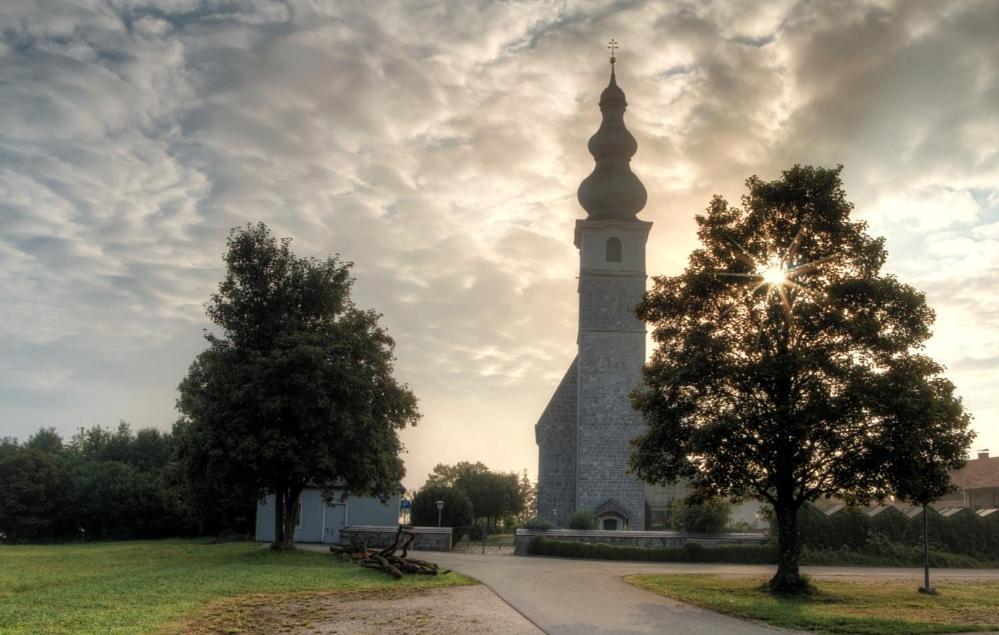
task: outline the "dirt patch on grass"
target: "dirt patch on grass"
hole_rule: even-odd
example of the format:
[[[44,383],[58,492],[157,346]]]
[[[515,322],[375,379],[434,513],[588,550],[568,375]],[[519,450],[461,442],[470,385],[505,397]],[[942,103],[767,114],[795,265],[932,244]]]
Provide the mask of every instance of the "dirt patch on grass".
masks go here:
[[[274,633],[297,634],[311,633],[355,635],[380,634],[541,633],[533,625],[484,586],[478,585],[423,590],[301,593],[297,594],[262,594],[244,595],[214,603],[174,631],[192,635],[233,634],[260,635]]]

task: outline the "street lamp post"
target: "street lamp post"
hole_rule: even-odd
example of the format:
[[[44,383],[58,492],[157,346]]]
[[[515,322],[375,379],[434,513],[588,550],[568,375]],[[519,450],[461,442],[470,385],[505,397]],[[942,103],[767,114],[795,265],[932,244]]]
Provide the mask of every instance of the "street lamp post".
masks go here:
[[[436,505],[438,512],[438,527],[441,527],[442,517],[442,511],[444,507],[444,502],[445,501],[441,500],[436,501]]]
[[[930,566],[928,552],[928,519],[927,506],[924,502],[923,509],[924,549],[923,548],[924,562],[924,586],[919,588],[919,592],[927,594],[935,594],[935,589],[930,586],[929,575],[929,568]]]

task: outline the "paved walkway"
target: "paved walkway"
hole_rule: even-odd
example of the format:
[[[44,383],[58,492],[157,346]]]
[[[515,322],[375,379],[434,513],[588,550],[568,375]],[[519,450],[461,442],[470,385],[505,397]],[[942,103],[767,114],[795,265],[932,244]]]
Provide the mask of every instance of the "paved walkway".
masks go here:
[[[645,563],[445,553],[426,553],[428,559],[478,579],[548,634],[602,634],[677,633],[691,634],[788,632],[718,614],[651,593],[624,583],[621,577],[635,573],[713,573],[731,575],[769,576],[775,571],[773,566],[682,563]],[[816,578],[861,578],[912,579],[915,585],[922,580],[922,569],[847,567],[803,567],[804,572]],[[934,569],[931,573],[932,579],[999,579],[999,569]]]
[[[747,622],[689,605],[636,588],[623,582],[621,576],[649,569],[645,564],[505,556],[487,556],[451,553],[426,553],[425,558],[478,579],[545,632],[554,635],[668,633],[698,634],[735,633],[775,633],[774,629]]]
[[[679,602],[626,584],[621,577],[635,573],[709,573],[729,575],[763,576],[772,575],[774,566],[685,563],[647,563],[488,555],[462,553],[420,552],[418,556],[477,579],[543,631],[553,635],[626,635],[647,633],[728,634],[789,633],[768,626],[741,620]],[[802,571],[815,578],[858,578],[909,579],[918,585],[922,579],[922,568],[830,567],[803,567]],[[931,580],[952,579],[999,579],[999,569],[933,569]]]

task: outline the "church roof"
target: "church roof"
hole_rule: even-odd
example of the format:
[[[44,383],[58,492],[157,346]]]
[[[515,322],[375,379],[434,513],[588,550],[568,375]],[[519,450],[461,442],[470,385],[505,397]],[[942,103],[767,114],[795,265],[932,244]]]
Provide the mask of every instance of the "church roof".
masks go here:
[[[612,58],[612,69],[609,83],[602,93],[599,104],[602,115],[602,121],[598,131],[589,139],[588,148],[596,163],[592,173],[581,182],[577,195],[578,200],[588,215],[588,220],[637,220],[636,214],[644,208],[647,201],[647,193],[642,183],[630,168],[630,160],[637,150],[637,142],[625,126],[623,118],[627,103],[623,90],[617,85]]]

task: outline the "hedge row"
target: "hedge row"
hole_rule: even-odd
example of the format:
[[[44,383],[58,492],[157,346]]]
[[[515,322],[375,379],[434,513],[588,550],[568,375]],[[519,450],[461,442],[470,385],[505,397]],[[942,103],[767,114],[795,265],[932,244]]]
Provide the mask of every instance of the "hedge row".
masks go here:
[[[540,536],[533,539],[528,548],[529,555],[540,555],[575,558],[646,561],[735,563],[765,564],[776,563],[777,550],[773,545],[726,545],[708,548],[696,543],[688,543],[680,547],[645,548],[636,546],[616,545],[554,539]]]
[[[911,518],[894,508],[888,508],[871,517],[861,509],[846,509],[829,516],[808,503],[799,512],[799,529],[803,544],[809,548],[826,551],[831,550],[870,551],[875,540],[900,546],[921,547],[923,542],[923,518],[921,512]],[[930,507],[928,515],[928,531],[931,548],[941,552],[964,555],[983,560],[999,560],[999,513],[982,519],[968,509],[946,518]]]
[[[774,544],[756,545],[735,545],[708,547],[695,543],[673,548],[647,548],[632,546],[553,539],[539,536],[532,540],[528,549],[529,555],[592,559],[636,561],[720,563],[747,564],[775,564],[777,560],[777,550]],[[892,544],[879,537],[873,543],[875,548],[869,551],[802,549],[802,564],[811,565],[913,566],[922,565],[922,552],[917,548]],[[930,550],[930,562],[937,567],[970,567],[993,566],[991,562],[983,562],[967,556]]]

